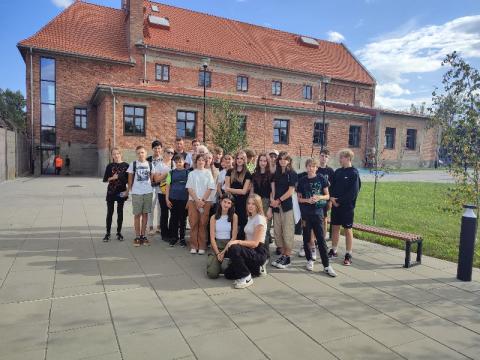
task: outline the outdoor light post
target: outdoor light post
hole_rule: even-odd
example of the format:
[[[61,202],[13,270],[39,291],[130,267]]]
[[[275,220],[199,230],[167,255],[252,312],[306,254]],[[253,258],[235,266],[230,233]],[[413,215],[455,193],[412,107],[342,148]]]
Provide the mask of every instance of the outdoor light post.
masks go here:
[[[209,58],[204,58],[203,61],[202,65],[203,69],[203,116],[203,142],[205,145],[206,141],[206,73],[210,60]]]
[[[458,260],[457,275],[457,279],[464,281],[472,281],[472,272],[477,226],[477,218],[475,212],[476,206],[472,205],[464,205],[465,212],[462,217]]]
[[[323,150],[325,146],[326,132],[326,126],[325,122],[326,120],[325,118],[326,114],[326,110],[327,90],[327,84],[331,82],[331,78],[327,77],[322,78],[322,82],[324,89],[323,111],[322,128],[322,129],[321,150]]]

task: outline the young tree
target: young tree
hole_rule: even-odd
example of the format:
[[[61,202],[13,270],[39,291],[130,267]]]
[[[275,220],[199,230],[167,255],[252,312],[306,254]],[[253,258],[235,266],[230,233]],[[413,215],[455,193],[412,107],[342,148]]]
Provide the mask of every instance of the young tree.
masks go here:
[[[238,150],[246,147],[247,145],[245,122],[245,118],[241,114],[242,108],[233,104],[230,100],[217,98],[211,102],[209,112],[210,115],[207,124],[211,134],[210,139],[214,144],[221,147],[225,153],[233,154]]]
[[[370,157],[372,166],[370,171],[374,176],[373,198],[372,215],[372,220],[374,225],[376,225],[376,210],[377,194],[377,190],[378,184],[382,177],[390,172],[390,167],[385,160],[383,156],[384,149],[380,150],[379,141],[379,136],[377,133],[375,141],[375,147],[371,149],[370,153]]]
[[[20,91],[14,92],[8,89],[4,90],[0,88],[0,117],[14,124],[17,128],[21,130],[25,129],[25,125],[26,117],[24,109],[26,101]]]
[[[449,209],[458,210],[464,203],[474,203],[477,207],[477,218],[479,214],[480,200],[480,118],[479,114],[480,104],[480,73],[457,54],[454,52],[443,59],[442,66],[449,66],[442,79],[443,93],[435,90],[432,95],[432,106],[429,110],[433,113],[432,125],[440,127],[442,148],[449,160],[448,171],[455,179],[456,185],[449,193]]]

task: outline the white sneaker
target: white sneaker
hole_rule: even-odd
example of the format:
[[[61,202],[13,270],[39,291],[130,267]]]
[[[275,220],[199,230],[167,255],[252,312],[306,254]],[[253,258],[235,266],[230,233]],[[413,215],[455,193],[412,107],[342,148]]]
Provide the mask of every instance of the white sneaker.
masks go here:
[[[199,255],[204,255],[205,254],[205,250],[203,249],[199,249],[198,252]]]
[[[314,267],[314,262],[313,260],[309,260],[308,262],[307,260],[306,269],[309,271],[313,271]]]
[[[251,274],[249,274],[249,275],[243,278],[237,280],[237,281],[234,285],[235,288],[238,289],[242,289],[247,287],[253,284],[253,280],[251,276]]]
[[[313,260],[316,261],[317,259],[317,255],[316,248],[311,248],[311,255]]]
[[[263,277],[267,276],[267,269],[268,259],[267,259],[264,264],[260,266],[260,275],[258,276]]]
[[[197,250],[193,248],[190,250],[190,254],[197,254]]]
[[[300,257],[305,257],[305,251],[303,245],[302,245],[299,250],[298,255]]]
[[[331,265],[329,266],[325,268],[324,267],[324,272],[330,276],[332,277],[336,277],[337,275],[335,271],[334,270]]]

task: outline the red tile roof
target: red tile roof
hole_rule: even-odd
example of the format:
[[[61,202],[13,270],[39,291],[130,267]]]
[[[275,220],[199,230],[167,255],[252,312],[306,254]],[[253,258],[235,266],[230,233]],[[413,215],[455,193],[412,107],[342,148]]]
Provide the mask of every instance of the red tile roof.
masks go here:
[[[19,47],[30,47],[76,54],[117,61],[129,62],[130,58],[127,45],[127,32],[125,12],[120,10],[77,1],[53,19],[35,34],[19,43]]]
[[[151,7],[152,2],[144,1],[148,14],[169,18],[170,30],[148,26],[145,38],[145,43],[152,46],[199,54],[242,62],[328,76],[333,78],[373,85],[375,81],[365,68],[361,65],[344,45],[317,39],[320,48],[315,48],[298,44],[299,35],[245,23],[171,6],[156,3],[160,9],[159,13],[152,12]]]
[[[224,92],[219,92],[212,90],[207,90],[207,98],[213,98],[220,97],[247,104],[264,106],[264,105],[282,108],[290,108],[293,110],[316,110],[321,112],[323,109],[323,105],[319,105],[312,102],[307,102],[295,100],[291,100],[280,98],[270,98],[264,99],[254,96],[234,93],[226,95]],[[103,89],[110,92],[110,88],[118,90],[137,92],[144,92],[153,96],[158,95],[171,95],[194,97],[199,99],[203,99],[203,88],[181,88],[168,85],[132,84],[126,84],[119,83],[115,84],[98,84],[97,91]],[[337,108],[328,104],[326,108],[327,112],[348,115],[358,116],[368,118],[370,116],[364,112]]]
[[[144,5],[147,10],[145,17],[145,43],[151,46],[241,62],[326,76],[338,79],[374,85],[374,80],[365,68],[361,65],[344,45],[320,40],[318,48],[300,45],[298,41],[298,35],[166,5],[158,4],[160,12],[153,15],[169,18],[170,30],[148,25],[147,17],[151,12],[151,2],[145,0]],[[127,25],[124,11],[77,1],[52,20],[33,36],[20,42],[19,47],[31,47],[119,61],[130,61],[127,43]]]

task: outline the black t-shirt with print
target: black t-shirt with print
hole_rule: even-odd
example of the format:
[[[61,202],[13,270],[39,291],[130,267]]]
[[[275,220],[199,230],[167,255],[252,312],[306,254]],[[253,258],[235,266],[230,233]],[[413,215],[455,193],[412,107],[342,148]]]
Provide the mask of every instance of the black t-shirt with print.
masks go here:
[[[297,190],[298,194],[301,194],[302,198],[307,199],[311,198],[314,195],[324,195],[323,189],[328,187],[328,183],[324,176],[320,174],[316,174],[316,176],[312,178],[308,178],[308,176],[305,176],[300,179],[298,183]],[[300,203],[300,207],[302,216],[309,215],[323,215],[323,209],[325,205],[325,202],[318,202],[314,204]]]
[[[129,166],[129,164],[125,162],[119,163],[112,163],[108,164],[105,170],[103,181],[108,183],[106,199],[107,201],[112,200],[116,200],[117,196],[122,192],[126,191],[126,186],[128,182],[128,175],[126,172]],[[108,181],[108,177],[109,178],[116,174],[117,174],[119,179],[108,182]]]
[[[333,181],[334,175],[335,172],[333,168],[327,166],[324,168],[319,167],[316,173],[319,174],[323,175],[327,181],[329,185],[329,187],[331,186]]]

